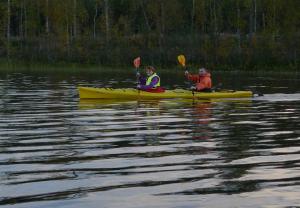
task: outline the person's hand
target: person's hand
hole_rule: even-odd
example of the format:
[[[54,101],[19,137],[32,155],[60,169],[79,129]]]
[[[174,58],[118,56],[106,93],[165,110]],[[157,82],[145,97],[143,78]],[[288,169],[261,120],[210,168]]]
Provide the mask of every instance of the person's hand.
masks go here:
[[[138,71],[136,74],[136,77],[140,77],[141,75]]]
[[[139,83],[136,88],[139,89],[141,89],[141,85]]]
[[[190,73],[186,70],[185,73],[186,76]]]

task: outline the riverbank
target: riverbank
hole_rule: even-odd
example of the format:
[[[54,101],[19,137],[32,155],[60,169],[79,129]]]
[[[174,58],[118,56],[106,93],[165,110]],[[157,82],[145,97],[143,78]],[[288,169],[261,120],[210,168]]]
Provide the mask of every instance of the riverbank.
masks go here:
[[[114,68],[107,66],[100,66],[92,64],[66,63],[68,62],[46,63],[41,63],[37,62],[35,63],[31,63],[19,61],[6,61],[0,60],[0,73],[13,72],[25,72],[31,73],[29,72],[38,73],[59,73],[68,74],[89,73],[102,73],[106,71],[110,71],[113,69],[117,71],[122,71],[122,69],[120,68]]]
[[[47,63],[43,63],[39,62],[31,63],[20,61],[7,61],[3,59],[0,59],[0,73],[11,73],[15,72],[34,73],[43,73],[78,74],[97,74],[109,72],[113,71],[119,73],[131,73],[134,71],[131,65],[133,63],[128,63],[128,66],[115,66],[91,64],[69,63],[65,62]],[[209,69],[213,72],[223,72],[233,73],[239,71],[250,73],[267,74],[277,73],[282,74],[300,74],[300,69],[293,66],[284,65],[286,66],[270,66],[264,65],[262,66],[258,65],[248,68],[240,66],[226,65],[218,65],[216,66],[210,65],[205,67]],[[177,65],[173,65],[168,67],[164,67],[156,66],[159,70],[160,74],[165,72],[170,73],[180,73],[183,69]],[[189,65],[189,70],[196,72],[200,66],[193,65]],[[143,67],[140,68],[143,69]]]

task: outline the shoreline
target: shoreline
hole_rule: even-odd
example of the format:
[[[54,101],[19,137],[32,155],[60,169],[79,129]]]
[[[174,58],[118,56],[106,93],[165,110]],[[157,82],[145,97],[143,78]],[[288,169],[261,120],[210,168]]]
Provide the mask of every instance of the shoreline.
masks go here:
[[[8,62],[0,58],[0,73],[21,72],[37,72],[51,73],[76,74],[80,73],[87,74],[114,72],[123,73],[135,73],[135,69],[130,62],[128,66],[122,65],[102,65],[92,64],[70,63],[66,62],[46,63],[39,62],[31,63],[20,61],[12,61]],[[263,66],[257,65],[253,67],[246,69],[246,67],[227,65],[217,65],[215,66],[210,66],[206,67],[212,72],[221,73],[230,73],[243,72],[251,74],[275,74],[273,73],[282,74],[299,74],[300,70],[297,68],[289,66],[277,66],[265,65]],[[163,67],[157,66],[159,73],[180,73],[185,70],[177,65],[173,65],[168,67]],[[191,72],[195,73],[200,66],[191,65],[188,67]],[[144,68],[144,65],[140,68],[141,72]]]

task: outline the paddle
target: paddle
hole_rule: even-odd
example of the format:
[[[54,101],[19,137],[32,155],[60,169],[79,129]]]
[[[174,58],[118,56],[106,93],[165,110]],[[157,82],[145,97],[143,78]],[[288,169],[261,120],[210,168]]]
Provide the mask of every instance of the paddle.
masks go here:
[[[139,67],[141,63],[141,59],[142,58],[138,57],[134,59],[133,64],[136,69],[136,72],[137,82],[139,85]]]
[[[179,63],[186,71],[187,72],[186,64],[186,60],[185,56],[181,54],[182,55],[179,55],[178,54],[177,59]],[[194,85],[192,83],[190,80],[189,82],[190,88]],[[194,90],[192,90],[193,92],[194,94]]]

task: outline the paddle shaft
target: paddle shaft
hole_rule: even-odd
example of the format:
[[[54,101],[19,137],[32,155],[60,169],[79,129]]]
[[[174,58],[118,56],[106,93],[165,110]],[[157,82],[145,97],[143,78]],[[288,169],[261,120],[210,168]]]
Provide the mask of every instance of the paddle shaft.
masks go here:
[[[139,73],[139,68],[136,68],[136,80],[137,84],[140,84],[140,80],[138,75]]]

